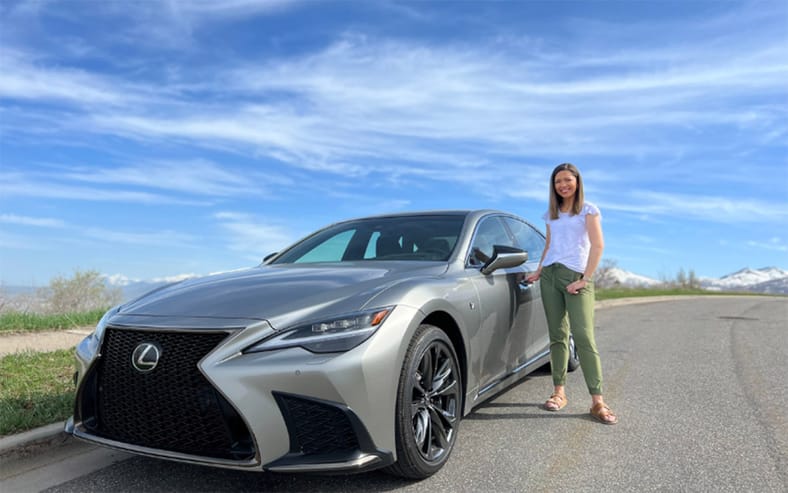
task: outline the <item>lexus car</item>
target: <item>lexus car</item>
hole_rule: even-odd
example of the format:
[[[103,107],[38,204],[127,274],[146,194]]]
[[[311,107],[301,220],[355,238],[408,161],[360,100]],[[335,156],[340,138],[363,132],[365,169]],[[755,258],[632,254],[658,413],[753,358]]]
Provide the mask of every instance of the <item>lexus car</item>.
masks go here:
[[[170,284],[109,310],[92,333],[77,345],[76,403],[65,430],[83,440],[147,456],[234,469],[286,472],[358,472],[381,468],[407,478],[425,478],[444,466],[456,442],[462,418],[487,399],[549,361],[549,340],[538,283],[528,283],[526,275],[535,270],[545,244],[544,234],[522,218],[499,210],[411,212],[354,219],[332,224],[265,258],[259,266]],[[570,350],[570,369],[577,366],[576,352]]]

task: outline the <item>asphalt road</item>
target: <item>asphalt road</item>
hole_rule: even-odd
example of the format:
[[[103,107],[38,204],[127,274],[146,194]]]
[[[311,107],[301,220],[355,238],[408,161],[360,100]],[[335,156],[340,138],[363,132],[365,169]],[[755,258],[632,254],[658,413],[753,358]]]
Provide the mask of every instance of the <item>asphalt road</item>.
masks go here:
[[[544,412],[540,407],[551,391],[549,372],[539,371],[490,400],[462,422],[459,438],[449,463],[437,474],[421,482],[410,482],[376,472],[352,476],[304,476],[228,471],[130,456],[72,441],[34,453],[31,457],[4,464],[0,491],[101,492],[259,491],[316,492],[395,491],[462,492],[583,491],[788,492],[788,394],[784,365],[788,344],[788,298],[758,297],[709,297],[610,307],[597,311],[597,340],[602,356],[607,401],[620,417],[618,426],[604,426],[588,417],[589,401],[580,371],[570,374],[568,390],[569,405],[559,413]]]

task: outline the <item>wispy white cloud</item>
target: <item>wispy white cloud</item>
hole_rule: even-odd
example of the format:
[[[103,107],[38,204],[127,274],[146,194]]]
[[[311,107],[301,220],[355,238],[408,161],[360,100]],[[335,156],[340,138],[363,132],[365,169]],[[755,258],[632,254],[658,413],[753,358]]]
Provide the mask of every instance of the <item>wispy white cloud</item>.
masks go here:
[[[62,228],[66,227],[66,223],[63,220],[55,218],[46,218],[23,216],[12,214],[4,213],[0,215],[0,223],[49,228]]]
[[[238,63],[230,69],[221,68],[199,82],[197,94],[222,95],[221,106],[193,97],[191,90],[165,90],[145,82],[131,83],[77,70],[24,64],[17,56],[0,78],[0,92],[7,97],[39,100],[58,99],[91,108],[74,120],[84,130],[136,139],[184,139],[197,146],[236,146],[240,152],[272,156],[292,166],[341,174],[362,175],[385,164],[387,158],[396,154],[403,174],[427,168],[459,167],[464,160],[456,160],[459,146],[469,158],[498,154],[544,156],[581,153],[603,155],[660,154],[676,152],[699,127],[711,125],[758,129],[758,135],[784,135],[778,122],[787,108],[717,103],[760,93],[781,91],[788,74],[788,65],[774,39],[761,40],[761,45],[743,51],[730,41],[718,46],[710,39],[705,48],[677,58],[676,50],[653,47],[584,62],[597,70],[567,73],[575,68],[570,61],[581,59],[574,52],[546,58],[525,57],[510,46],[480,44],[474,47],[458,45],[430,46],[401,40],[372,38],[358,34],[348,34],[323,50],[284,60]],[[201,14],[216,8],[207,4],[174,4],[173,9]],[[228,10],[260,7],[253,2],[239,2]],[[659,60],[663,63],[644,64],[643,60]],[[95,107],[105,101],[110,107]]]
[[[153,105],[159,98],[159,94],[167,91],[144,84],[136,84],[80,69],[60,66],[56,62],[41,60],[37,62],[35,53],[25,52],[12,49],[0,50],[0,65],[3,69],[0,79],[0,98],[46,102],[69,103],[91,108],[95,111],[108,105],[115,107],[134,105]]]
[[[185,247],[196,248],[198,239],[194,235],[171,230],[140,232],[113,230],[95,227],[88,227],[84,229],[84,235],[89,238],[103,242],[130,245],[157,246],[165,246],[170,249],[178,247],[179,248]]]
[[[769,202],[746,198],[742,199],[728,196],[712,196],[697,194],[686,194],[638,190],[636,194],[631,194],[631,200],[626,202],[616,202],[612,201],[606,204],[607,209],[638,215],[652,215],[694,219],[718,223],[739,223],[756,222],[760,223],[781,222],[788,220],[788,203],[775,206],[774,202]]]
[[[79,28],[90,29],[90,23],[100,22],[114,27],[101,32],[104,43],[116,45],[125,43],[159,49],[188,48],[194,40],[194,33],[205,27],[240,19],[247,20],[254,17],[276,15],[308,2],[301,0],[224,0],[220,2],[209,0],[148,0],[134,3],[133,8],[123,2],[97,2],[93,0],[71,0],[65,1],[37,0],[23,0],[0,4],[0,14],[4,19],[3,29],[13,31],[20,30],[44,34],[41,18],[56,19]],[[53,49],[68,49],[72,46],[57,46]],[[70,43],[73,39],[62,40]],[[89,51],[96,51],[92,46]]]
[[[251,16],[277,13],[296,5],[305,3],[304,0],[226,0],[222,2],[216,2],[212,0],[168,0],[170,11],[175,15],[187,15],[193,20],[208,23],[213,23],[229,18],[247,18]]]
[[[53,247],[39,241],[34,241],[26,235],[17,234],[6,231],[0,230],[0,249],[7,250],[32,251],[44,251],[49,250]],[[2,258],[5,256],[0,254],[0,271],[10,267],[11,258]]]
[[[216,196],[260,194],[267,188],[268,182],[281,183],[283,179],[272,179],[269,173],[264,182],[262,175],[246,170],[237,171],[227,166],[223,167],[203,159],[180,161],[155,161],[117,168],[85,168],[66,171],[59,176],[63,179],[85,182],[129,186],[138,186],[186,193],[191,195]]]
[[[227,240],[230,249],[241,252],[247,259],[261,261],[261,252],[273,252],[284,248],[297,239],[294,234],[285,227],[279,224],[267,222],[250,214],[226,211],[214,214],[213,218],[218,221],[219,226],[228,233]]]
[[[788,245],[781,238],[775,237],[765,241],[748,241],[747,245],[755,248],[788,253]],[[787,258],[784,260],[788,260],[788,256]]]
[[[103,243],[143,246],[165,246],[169,248],[182,247],[194,247],[197,240],[193,235],[171,230],[164,230],[141,232],[135,232],[127,230],[115,230],[83,224],[79,225],[70,224],[62,219],[34,217],[3,213],[0,217],[0,223],[11,225],[70,230],[67,241],[81,241],[79,237],[93,241],[97,240]],[[40,239],[17,233],[11,234],[7,232],[0,246],[7,248],[33,247],[41,243]],[[50,241],[59,241],[53,237]]]
[[[54,177],[45,176],[37,173],[29,174],[18,172],[0,173],[0,194],[6,198],[19,197],[32,197],[100,202],[124,202],[150,204],[172,204],[202,206],[208,205],[208,202],[174,197],[167,195],[140,191],[106,188],[108,187],[87,187],[61,181]]]

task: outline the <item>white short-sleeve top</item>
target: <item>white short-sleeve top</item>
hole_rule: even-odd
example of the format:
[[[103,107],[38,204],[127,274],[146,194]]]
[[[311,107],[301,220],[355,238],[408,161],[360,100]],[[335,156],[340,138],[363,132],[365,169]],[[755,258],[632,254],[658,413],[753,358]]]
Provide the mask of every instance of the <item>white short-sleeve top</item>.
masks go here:
[[[550,245],[543,262],[543,267],[556,263],[561,263],[570,269],[579,273],[583,273],[587,265],[590,249],[590,241],[586,226],[586,215],[599,215],[601,221],[601,213],[598,207],[592,203],[585,202],[579,214],[575,215],[568,213],[559,212],[559,219],[552,220],[549,216],[549,211],[542,216],[550,230]]]

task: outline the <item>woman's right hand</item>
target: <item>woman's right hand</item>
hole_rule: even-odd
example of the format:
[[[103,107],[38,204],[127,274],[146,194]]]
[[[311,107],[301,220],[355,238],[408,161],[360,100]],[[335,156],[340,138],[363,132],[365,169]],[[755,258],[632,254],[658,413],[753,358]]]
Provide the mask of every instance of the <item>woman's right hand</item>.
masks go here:
[[[526,278],[526,280],[530,283],[532,283],[539,280],[541,273],[541,268],[536,271],[536,272],[529,274]]]

